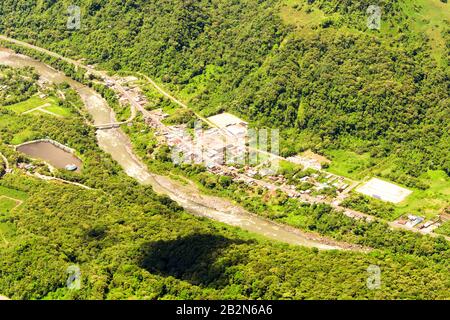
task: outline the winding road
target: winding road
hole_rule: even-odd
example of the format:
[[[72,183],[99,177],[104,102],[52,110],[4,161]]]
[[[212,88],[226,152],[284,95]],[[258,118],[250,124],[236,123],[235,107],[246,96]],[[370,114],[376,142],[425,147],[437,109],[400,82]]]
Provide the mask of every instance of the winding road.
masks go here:
[[[252,233],[261,235],[268,239],[295,245],[317,248],[323,250],[344,250],[365,251],[369,250],[359,246],[336,241],[313,233],[306,232],[262,218],[249,212],[225,199],[204,195],[192,186],[186,187],[181,183],[164,176],[157,175],[149,172],[146,166],[134,153],[128,136],[119,127],[97,131],[97,140],[100,147],[119,163],[127,174],[143,184],[151,185],[155,192],[166,195],[178,203],[188,212],[194,215],[211,219],[246,230]],[[0,49],[0,63],[14,67],[31,66],[46,80],[56,83],[66,82],[77,91],[94,121],[94,125],[99,125],[111,123],[116,123],[115,115],[104,99],[92,89],[67,77],[60,72],[41,62],[23,55],[19,55],[8,49]],[[40,51],[74,64],[94,73],[92,70],[73,60],[62,57],[47,50],[15,40],[13,42]],[[3,41],[10,39],[0,36]]]

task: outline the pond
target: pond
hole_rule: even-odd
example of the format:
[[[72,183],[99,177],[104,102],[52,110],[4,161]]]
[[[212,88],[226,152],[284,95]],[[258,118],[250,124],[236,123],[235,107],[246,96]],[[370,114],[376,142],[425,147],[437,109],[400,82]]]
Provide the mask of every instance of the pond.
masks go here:
[[[45,161],[54,167],[60,169],[64,169],[68,166],[74,165],[77,167],[76,172],[80,172],[82,167],[82,161],[73,154],[62,149],[49,142],[38,141],[33,143],[27,144],[17,147],[17,151],[24,153],[32,158],[41,160]]]

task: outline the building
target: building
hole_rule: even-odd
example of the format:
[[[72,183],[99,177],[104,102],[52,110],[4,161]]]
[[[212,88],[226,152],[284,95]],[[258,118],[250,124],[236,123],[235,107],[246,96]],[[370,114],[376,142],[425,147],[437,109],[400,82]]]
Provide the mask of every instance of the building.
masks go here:
[[[208,118],[208,120],[212,123],[217,127],[221,129],[223,129],[227,127],[235,125],[239,125],[243,127],[248,127],[248,123],[241,119],[229,113],[222,113]]]

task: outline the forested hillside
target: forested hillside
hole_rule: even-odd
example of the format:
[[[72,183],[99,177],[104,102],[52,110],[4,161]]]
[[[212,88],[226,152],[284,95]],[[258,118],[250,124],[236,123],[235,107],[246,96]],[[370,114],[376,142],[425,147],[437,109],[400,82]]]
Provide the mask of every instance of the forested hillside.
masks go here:
[[[23,114],[14,103],[36,97],[37,77],[32,70],[0,68],[0,94],[0,151],[15,169],[0,180],[0,294],[19,299],[449,299],[449,245],[446,240],[403,231],[391,232],[387,224],[359,222],[334,212],[325,206],[288,204],[286,212],[298,218],[298,224],[313,231],[374,248],[371,252],[323,251],[271,242],[223,224],[189,215],[167,197],[156,195],[149,186],[142,186],[126,175],[116,162],[97,146],[95,130],[86,123],[81,100],[66,84],[48,88],[48,96],[56,98],[61,91],[65,99],[59,106],[69,111],[70,117],[56,117],[39,113]],[[395,157],[398,169],[415,176],[429,168],[449,170],[448,27],[448,4],[435,0],[418,0],[415,6],[407,0],[379,1],[383,9],[382,30],[366,30],[366,8],[373,1],[303,0],[197,0],[79,0],[83,13],[81,30],[69,32],[66,28],[66,7],[77,1],[55,0],[3,0],[0,4],[0,33],[31,42],[112,70],[137,70],[153,76],[206,115],[223,109],[237,112],[255,124],[282,127],[285,138],[284,153],[289,154],[308,147],[321,151],[332,147],[371,153],[373,157]],[[87,185],[88,189],[38,180],[17,169],[19,163],[32,161],[7,146],[39,138],[49,138],[74,148],[84,163],[81,173],[55,172],[56,176]],[[68,268],[75,265],[81,268],[81,289],[72,291],[67,285]],[[372,291],[367,285],[370,265],[380,266],[382,287]],[[47,166],[33,160],[39,171],[49,174]],[[5,173],[5,164],[0,159],[0,175]],[[72,78],[82,77],[69,67]]]
[[[394,155],[396,168],[415,177],[428,169],[444,169],[449,173],[450,162],[448,150],[450,128],[448,55],[450,46],[449,19],[449,4],[439,0],[397,0],[363,1],[288,0],[242,1],[220,0],[158,1],[86,0],[77,2],[82,8],[81,30],[67,31],[67,8],[73,1],[4,0],[0,8],[0,32],[18,38],[37,43],[70,56],[88,58],[89,63],[99,63],[114,70],[125,69],[139,70],[156,77],[168,87],[177,92],[194,107],[208,114],[224,109],[238,112],[256,124],[285,128],[283,154],[291,154],[309,147],[321,151],[331,147],[351,149],[358,152],[370,152],[375,159]],[[381,30],[368,30],[366,7],[377,3],[382,9]]]
[[[0,293],[14,299],[305,299],[410,298],[427,299],[448,298],[448,259],[450,247],[444,240],[408,235],[391,235],[392,248],[377,250],[371,253],[328,251],[291,246],[259,239],[241,230],[208,220],[191,216],[166,197],[156,195],[150,187],[140,185],[122,171],[114,161],[97,146],[94,129],[86,125],[74,106],[80,106],[80,98],[66,84],[45,89],[49,95],[60,91],[66,99],[60,106],[72,110],[71,116],[66,118],[37,113],[24,114],[17,110],[21,104],[0,106],[0,152],[6,156],[12,167],[17,168],[17,163],[28,162],[35,164],[40,172],[49,170],[41,162],[28,159],[8,146],[17,137],[36,139],[47,137],[75,148],[83,162],[83,170],[79,173],[54,173],[60,176],[85,184],[94,189],[86,190],[78,187],[37,180],[18,169],[0,178]],[[369,265],[378,265],[382,271],[383,286],[378,290],[370,290],[367,286],[368,270]],[[72,290],[67,286],[68,270],[74,266],[80,267],[80,290]],[[27,80],[17,77],[14,84],[18,89],[22,81],[36,86],[36,79]],[[28,69],[15,69],[14,74],[21,74],[26,71],[36,74]]]
[[[22,101],[28,98],[33,94],[37,93],[37,87],[33,80],[34,79],[38,78],[38,75],[28,68],[24,69],[14,69],[4,66],[0,66],[0,105],[6,105],[13,104]]]

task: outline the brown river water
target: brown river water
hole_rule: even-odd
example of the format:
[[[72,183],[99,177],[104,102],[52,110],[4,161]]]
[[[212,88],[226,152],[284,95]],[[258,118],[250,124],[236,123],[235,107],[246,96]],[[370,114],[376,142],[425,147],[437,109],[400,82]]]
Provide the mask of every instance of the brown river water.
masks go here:
[[[49,142],[36,142],[17,147],[17,151],[21,152],[28,155],[32,158],[44,160],[54,167],[60,169],[64,169],[68,165],[72,165],[72,164],[77,166],[77,172],[80,172],[82,167],[82,161],[75,156],[69,152],[65,151]]]
[[[226,200],[221,198],[203,195],[194,186],[185,186],[179,182],[166,177],[150,173],[141,160],[134,154],[128,136],[120,129],[97,130],[98,145],[118,162],[129,176],[133,177],[141,183],[151,185],[156,192],[167,195],[183,207],[187,211],[194,215],[208,218],[261,235],[268,239],[301,246],[314,247],[324,250],[338,249],[361,250],[357,247],[305,232],[261,218]],[[95,125],[109,124],[115,122],[115,114],[100,95],[90,88],[69,78],[60,72],[40,62],[25,56],[16,54],[11,50],[0,48],[0,64],[16,67],[30,66],[35,68],[42,78],[55,83],[67,82],[77,91],[94,120]]]

